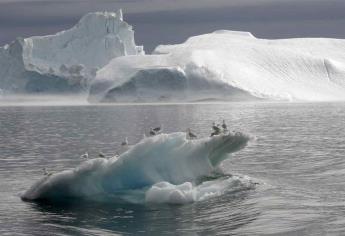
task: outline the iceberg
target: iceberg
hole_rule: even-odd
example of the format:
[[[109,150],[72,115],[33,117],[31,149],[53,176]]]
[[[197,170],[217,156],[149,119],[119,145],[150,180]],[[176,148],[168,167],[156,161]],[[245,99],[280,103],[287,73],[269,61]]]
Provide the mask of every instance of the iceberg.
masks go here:
[[[82,90],[88,90],[89,81],[95,76],[97,71],[113,59],[117,57],[129,55],[140,55],[144,54],[143,47],[135,45],[133,28],[123,20],[122,11],[114,12],[102,12],[90,13],[82,17],[80,21],[72,28],[58,33],[54,35],[42,36],[38,36],[27,38],[18,38],[13,42],[0,48],[0,90],[4,93],[50,92],[74,92]]]
[[[241,32],[221,30],[212,33],[192,37],[182,44],[172,45],[161,45],[156,48],[152,55],[137,55],[115,58],[97,72],[95,79],[91,83],[88,101],[93,102],[129,102],[174,101],[200,101],[212,99],[223,100],[239,100],[268,99],[288,101],[334,101],[345,100],[345,40],[325,38],[303,38],[272,40],[255,38],[250,32]]]
[[[228,158],[230,154],[240,150],[245,147],[250,139],[248,135],[238,132],[194,140],[188,140],[185,133],[179,132],[168,134],[161,134],[153,137],[145,138],[122,154],[109,159],[97,158],[86,161],[74,169],[67,170],[44,177],[36,183],[21,196],[23,200],[34,201],[64,202],[75,199],[97,201],[124,201],[138,203],[186,203],[206,199],[212,196],[217,196],[223,193],[229,188],[246,188],[250,186],[249,181],[242,181],[239,177],[217,178],[213,181],[200,181],[204,177],[210,175],[217,170],[222,161]]]
[[[192,37],[183,43],[174,45],[159,45],[151,55],[146,55],[142,46],[136,46],[132,27],[123,20],[122,11],[113,12],[99,12],[86,14],[73,28],[51,35],[17,39],[13,42],[0,48],[0,95],[24,93],[57,93],[66,92],[74,94],[82,92],[88,96],[88,101],[92,103],[103,102],[185,102],[218,100],[229,101],[257,100],[267,99],[289,101],[345,101],[345,40],[326,38],[303,38],[270,40],[257,38],[248,32],[220,30],[207,34]]]

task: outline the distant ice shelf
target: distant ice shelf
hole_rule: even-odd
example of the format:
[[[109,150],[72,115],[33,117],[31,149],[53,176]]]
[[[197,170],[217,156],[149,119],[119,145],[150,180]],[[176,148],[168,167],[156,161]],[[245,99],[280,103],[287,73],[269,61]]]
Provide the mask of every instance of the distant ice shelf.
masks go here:
[[[98,69],[103,67],[111,60],[120,56],[144,54],[143,47],[135,45],[133,28],[123,21],[122,11],[120,10],[115,13],[107,12],[102,12],[90,13],[86,15],[71,29],[47,36],[37,36],[24,39],[20,37],[10,44],[0,47],[0,88],[3,93],[54,92],[59,93],[69,91],[76,92],[82,89],[88,89],[88,83],[95,76]]]

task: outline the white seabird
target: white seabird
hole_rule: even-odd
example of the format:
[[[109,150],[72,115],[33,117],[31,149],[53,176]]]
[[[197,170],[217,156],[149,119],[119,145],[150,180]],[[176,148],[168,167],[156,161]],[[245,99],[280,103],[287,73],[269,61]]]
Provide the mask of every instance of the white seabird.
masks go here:
[[[126,137],[121,144],[121,146],[126,146],[130,143],[128,143],[128,138]]]
[[[49,172],[45,169],[47,168],[43,168],[43,173],[45,176],[49,176],[53,174]]]
[[[190,128],[188,128],[186,132],[187,138],[188,139],[194,139],[198,137],[193,133],[192,132]]]
[[[219,127],[219,124],[216,125],[214,121],[212,124],[213,133],[212,131],[211,136],[218,135],[220,134],[221,130]]]
[[[158,126],[160,127],[156,127],[152,129],[153,131],[157,133],[161,131],[162,130],[162,126]]]
[[[222,126],[224,134],[225,133],[229,130],[228,129],[227,126],[225,122],[225,120],[223,120]]]
[[[151,135],[149,136],[153,136],[157,134],[153,129],[151,126],[150,130],[149,134]]]
[[[98,155],[100,158],[106,158],[106,156],[103,152],[99,152]]]
[[[87,152],[83,154],[79,157],[81,158],[88,159],[89,155],[88,156],[88,152]]]

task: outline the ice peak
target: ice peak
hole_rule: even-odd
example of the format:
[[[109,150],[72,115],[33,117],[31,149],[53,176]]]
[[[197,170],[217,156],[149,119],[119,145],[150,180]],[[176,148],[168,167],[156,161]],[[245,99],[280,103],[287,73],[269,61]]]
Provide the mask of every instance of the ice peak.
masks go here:
[[[116,14],[121,21],[123,21],[123,16],[122,9],[118,9],[116,12]]]
[[[83,16],[80,20],[77,25],[78,28],[86,28],[89,32],[98,33],[99,33],[101,29],[105,30],[107,34],[112,33],[116,33],[118,32],[117,28],[120,28],[124,23],[131,31],[131,26],[130,26],[123,21],[122,9],[121,11],[121,9],[114,12],[97,12],[89,13]]]

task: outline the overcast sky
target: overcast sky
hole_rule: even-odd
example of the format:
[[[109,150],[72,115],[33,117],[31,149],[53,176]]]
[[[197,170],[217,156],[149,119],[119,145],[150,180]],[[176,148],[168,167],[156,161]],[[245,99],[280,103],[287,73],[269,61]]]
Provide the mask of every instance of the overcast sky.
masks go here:
[[[143,44],[149,53],[157,44],[164,44],[179,43],[194,35],[211,32],[220,29],[224,29],[250,31],[258,37],[267,38],[310,37],[328,37],[345,38],[345,0],[59,0],[0,0],[0,45],[10,42],[18,36],[28,37],[26,36],[51,34],[73,26],[83,14],[93,11],[110,11],[122,8],[124,12],[124,17],[127,22],[133,25],[137,44]]]

